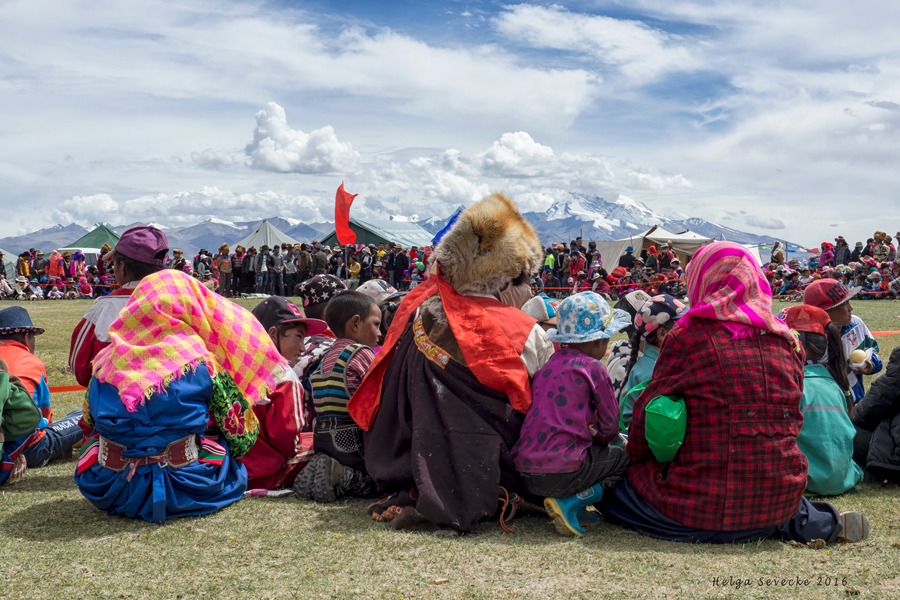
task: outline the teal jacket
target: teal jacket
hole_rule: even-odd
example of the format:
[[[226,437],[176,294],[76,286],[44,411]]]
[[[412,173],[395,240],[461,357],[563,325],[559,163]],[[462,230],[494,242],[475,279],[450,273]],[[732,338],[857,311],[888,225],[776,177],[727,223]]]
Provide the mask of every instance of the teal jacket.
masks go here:
[[[624,393],[620,401],[620,431],[627,434],[632,417],[634,401],[640,396],[640,392],[628,393],[636,386],[651,379],[656,362],[659,356],[659,350],[646,342],[643,353],[637,360],[629,375],[623,388]]]
[[[862,469],[852,460],[855,429],[847,413],[847,404],[845,395],[822,364],[813,364],[804,366],[804,390],[800,406],[803,417],[803,424],[797,440],[798,446],[808,459],[809,465],[806,493],[825,495],[836,495],[844,493],[856,486],[863,478]]]

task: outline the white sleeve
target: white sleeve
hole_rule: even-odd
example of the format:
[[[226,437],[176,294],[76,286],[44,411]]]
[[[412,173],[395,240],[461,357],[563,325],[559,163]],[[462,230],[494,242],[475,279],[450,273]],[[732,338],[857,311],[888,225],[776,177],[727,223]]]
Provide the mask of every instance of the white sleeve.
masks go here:
[[[533,377],[536,371],[540,369],[550,358],[554,352],[554,348],[551,342],[547,340],[546,335],[543,329],[539,324],[535,324],[526,341],[521,357],[528,373],[529,377]]]

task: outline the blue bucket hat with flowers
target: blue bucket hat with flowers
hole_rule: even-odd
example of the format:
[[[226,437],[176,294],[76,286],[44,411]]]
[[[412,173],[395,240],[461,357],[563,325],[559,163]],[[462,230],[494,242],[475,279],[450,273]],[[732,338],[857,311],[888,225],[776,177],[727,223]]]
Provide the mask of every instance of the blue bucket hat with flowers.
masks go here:
[[[660,327],[671,321],[677,321],[686,310],[686,306],[669,294],[660,294],[645,301],[636,314],[634,320],[635,327],[643,337],[647,337]]]
[[[623,310],[612,309],[603,297],[593,292],[587,291],[567,297],[558,306],[558,327],[548,332],[547,337],[550,341],[560,343],[581,343],[610,338],[622,329],[630,325],[631,321],[629,314]]]

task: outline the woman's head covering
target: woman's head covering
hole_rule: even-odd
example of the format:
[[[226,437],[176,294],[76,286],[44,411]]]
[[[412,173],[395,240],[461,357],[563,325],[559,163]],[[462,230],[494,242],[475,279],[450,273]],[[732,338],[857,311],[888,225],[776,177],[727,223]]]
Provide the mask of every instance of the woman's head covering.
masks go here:
[[[771,288],[753,256],[742,246],[732,242],[723,241],[712,243],[701,248],[687,266],[687,288],[690,308],[681,319],[681,326],[689,327],[692,318],[697,317],[720,321],[737,339],[752,336],[757,328],[768,331],[787,339],[795,349],[799,349],[799,343],[786,324],[771,313],[772,303]]]
[[[648,250],[648,254],[657,255],[657,250],[655,246],[650,246],[650,248]]]
[[[660,294],[644,302],[634,317],[634,326],[645,338],[662,326],[671,321],[677,321],[686,311],[686,306],[669,294]]]
[[[223,369],[229,373],[244,396],[254,403],[266,395],[268,388],[274,388],[276,376],[287,364],[257,320],[249,311],[210,291],[196,280],[178,271],[167,269],[152,274],[142,279],[128,300],[127,307],[108,329],[112,343],[94,358],[94,374],[99,382],[108,383],[116,387],[128,411],[132,412],[156,391],[161,391],[173,379],[204,362],[214,369]]]

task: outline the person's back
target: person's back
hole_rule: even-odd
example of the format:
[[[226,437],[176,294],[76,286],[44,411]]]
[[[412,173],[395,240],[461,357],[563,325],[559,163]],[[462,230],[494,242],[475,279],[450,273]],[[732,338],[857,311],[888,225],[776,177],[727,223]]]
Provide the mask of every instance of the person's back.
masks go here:
[[[343,496],[368,497],[375,491],[374,484],[366,472],[362,431],[349,414],[347,404],[359,386],[375,356],[371,348],[377,344],[382,313],[371,297],[359,292],[344,291],[338,294],[329,301],[325,314],[325,321],[338,338],[322,359],[318,367],[310,377],[316,418],[313,443],[316,454],[295,481],[294,490],[298,497],[323,502],[332,502]]]
[[[634,265],[635,257],[632,253],[628,252],[620,257],[618,263],[618,267],[623,267],[630,270]]]
[[[628,477],[634,488],[664,515],[691,528],[720,531],[748,529],[782,524],[794,514],[806,483],[807,461],[795,442],[803,420],[798,406],[802,395],[802,358],[782,336],[757,334],[737,339],[721,322],[695,317],[688,328],[676,327],[667,338],[655,367],[653,382],[635,403],[628,448],[633,460]],[[675,387],[685,399],[690,431],[672,463],[661,463],[654,460],[643,437],[646,404],[655,396],[654,384]]]
[[[324,275],[328,267],[328,259],[320,247],[313,255],[313,260],[312,269],[313,275]]]
[[[806,492],[821,495],[840,495],[851,489],[863,479],[862,469],[853,460],[853,444],[856,431],[847,413],[847,397],[834,380],[823,364],[813,364],[804,366],[804,387],[800,407],[803,417],[803,424],[796,443],[808,460],[808,474]]]

